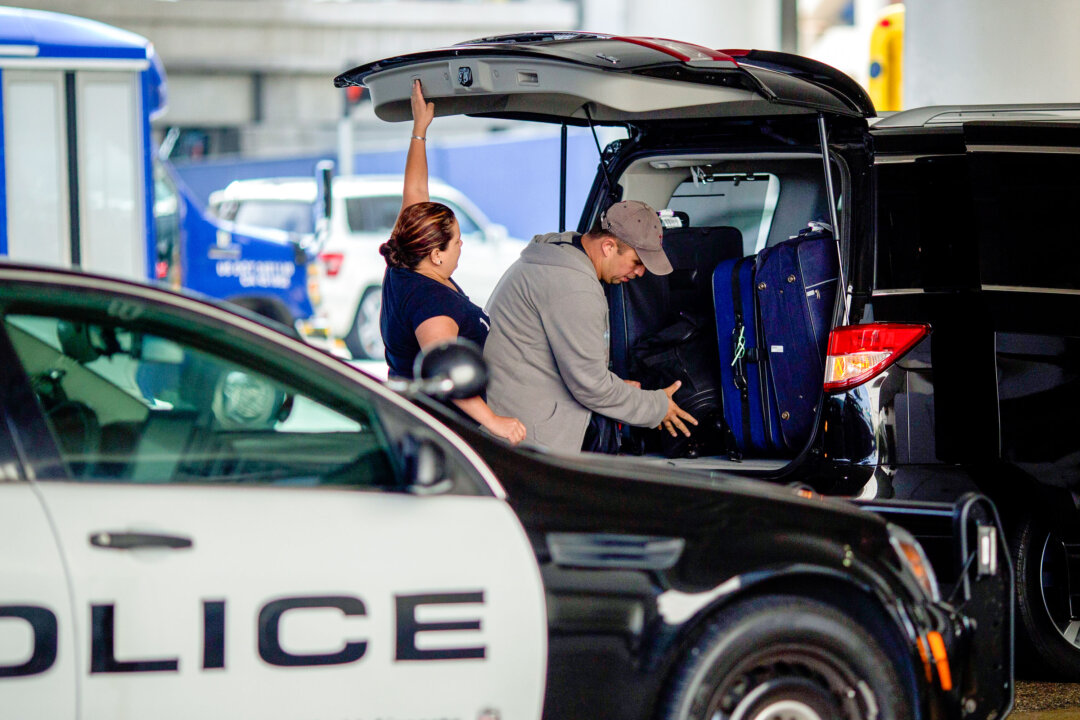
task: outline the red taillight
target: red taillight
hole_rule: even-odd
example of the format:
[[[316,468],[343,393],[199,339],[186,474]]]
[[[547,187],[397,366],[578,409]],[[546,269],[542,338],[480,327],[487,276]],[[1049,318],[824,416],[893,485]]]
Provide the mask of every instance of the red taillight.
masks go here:
[[[733,58],[721,51],[715,50],[691,43],[670,40],[661,38],[645,37],[618,36],[611,39],[631,43],[664,53],[684,62],[699,60],[728,61],[734,63]]]
[[[830,333],[824,388],[826,392],[848,389],[861,384],[875,377],[897,360],[912,347],[929,334],[930,326],[922,324],[878,323],[873,324],[837,327]]]
[[[326,273],[328,277],[335,277],[339,272],[343,263],[344,257],[343,253],[321,253],[318,258],[323,262],[326,269]]]

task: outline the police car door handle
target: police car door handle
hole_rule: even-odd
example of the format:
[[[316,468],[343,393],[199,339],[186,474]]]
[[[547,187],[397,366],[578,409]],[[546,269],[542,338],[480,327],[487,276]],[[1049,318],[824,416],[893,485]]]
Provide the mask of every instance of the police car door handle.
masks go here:
[[[191,539],[178,536],[144,533],[99,531],[90,534],[89,540],[91,545],[107,549],[125,550],[150,548],[179,549],[190,548],[193,544]]]

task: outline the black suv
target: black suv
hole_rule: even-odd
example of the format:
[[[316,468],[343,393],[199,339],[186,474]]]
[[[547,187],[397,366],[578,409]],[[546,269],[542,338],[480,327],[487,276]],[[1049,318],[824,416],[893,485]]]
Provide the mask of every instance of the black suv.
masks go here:
[[[1072,107],[934,108],[905,112],[877,121],[870,99],[854,81],[828,66],[798,56],[764,51],[720,51],[664,40],[571,33],[537,33],[491,38],[370,63],[338,76],[337,85],[366,84],[380,118],[407,121],[411,80],[419,78],[437,113],[519,118],[569,125],[624,127],[627,138],[607,145],[577,230],[585,232],[615,199],[638,199],[665,210],[665,245],[676,272],[610,288],[611,365],[624,378],[639,370],[639,349],[682,320],[710,339],[698,354],[680,347],[690,375],[708,368],[695,411],[710,419],[713,433],[680,450],[638,436],[647,461],[720,475],[735,474],[782,482],[801,482],[827,494],[947,502],[975,489],[996,499],[1011,537],[1018,592],[1017,609],[1026,646],[1058,674],[1080,680],[1080,579],[1080,536],[1076,531],[1080,449],[1065,411],[1079,384],[1080,250],[1071,239],[1071,201],[1080,182],[1080,109]],[[770,370],[769,355],[786,349],[764,338],[760,349],[721,359],[734,342],[730,328],[719,323],[718,265],[781,247],[810,223],[819,237],[834,229],[835,273],[826,289],[830,308],[809,358],[796,366],[814,377],[804,430],[761,445],[733,442],[730,431],[745,373],[726,385],[725,366],[757,363],[765,396],[790,379]],[[766,426],[797,418],[774,403],[754,410]]]

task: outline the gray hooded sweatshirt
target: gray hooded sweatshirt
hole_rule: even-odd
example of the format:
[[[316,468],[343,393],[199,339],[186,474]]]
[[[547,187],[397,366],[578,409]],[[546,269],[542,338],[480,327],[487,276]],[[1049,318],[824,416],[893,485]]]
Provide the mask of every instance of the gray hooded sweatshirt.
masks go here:
[[[670,402],[662,390],[640,390],[626,383],[608,369],[609,351],[608,307],[602,285],[588,256],[572,244],[575,232],[536,236],[500,280],[487,305],[492,326],[483,351],[489,370],[488,403],[495,413],[519,418],[527,430],[526,440],[562,452],[579,451],[592,411],[634,426],[657,427],[666,414]]]

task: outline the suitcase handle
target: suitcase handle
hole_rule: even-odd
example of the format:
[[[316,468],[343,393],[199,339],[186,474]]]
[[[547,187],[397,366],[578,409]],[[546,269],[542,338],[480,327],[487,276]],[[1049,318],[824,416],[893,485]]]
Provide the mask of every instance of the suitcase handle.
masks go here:
[[[735,386],[741,393],[745,394],[747,390],[747,384],[745,368],[746,356],[745,331],[745,327],[741,322],[737,322],[732,334],[733,352],[733,359],[731,365],[733,369],[733,378]]]

